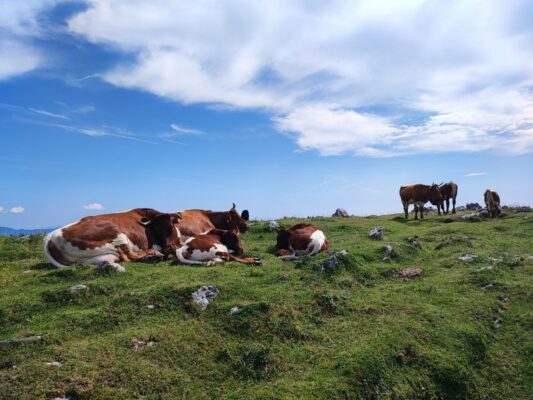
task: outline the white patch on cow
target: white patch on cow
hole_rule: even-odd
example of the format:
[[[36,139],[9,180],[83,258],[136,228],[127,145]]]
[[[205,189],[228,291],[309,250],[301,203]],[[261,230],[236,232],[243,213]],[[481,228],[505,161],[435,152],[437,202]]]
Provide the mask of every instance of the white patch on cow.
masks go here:
[[[120,258],[117,248],[123,245],[127,246],[134,251],[139,251],[138,246],[134,245],[128,237],[122,233],[118,234],[112,241],[101,246],[92,249],[88,248],[83,250],[73,245],[63,237],[63,229],[75,224],[73,223],[56,230],[48,234],[45,238],[43,242],[46,256],[54,266],[61,268],[66,266],[61,264],[50,255],[47,248],[48,242],[53,242],[62,254],[62,258],[70,264],[78,263],[85,264],[93,264],[98,265],[104,262],[117,262]]]
[[[215,244],[210,248],[206,251],[195,249],[190,253],[188,243],[195,239],[192,237],[187,240],[183,246],[176,251],[176,255],[179,261],[186,264],[190,264],[199,265],[204,264],[209,262],[214,263],[220,263],[224,261],[219,257],[219,253],[229,253],[227,248],[225,245],[218,243]],[[191,255],[188,258],[183,255],[188,252]]]

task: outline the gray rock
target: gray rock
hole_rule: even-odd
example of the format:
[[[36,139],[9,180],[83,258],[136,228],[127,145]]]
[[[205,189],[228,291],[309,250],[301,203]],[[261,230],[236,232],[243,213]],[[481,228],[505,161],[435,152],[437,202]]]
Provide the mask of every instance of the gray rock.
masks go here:
[[[477,259],[478,257],[478,256],[468,253],[463,255],[457,258],[460,260],[466,262],[471,262]]]
[[[17,346],[15,345],[29,344],[38,342],[42,341],[42,337],[40,336],[29,336],[27,337],[23,337],[0,341],[0,348],[4,347]]]
[[[281,274],[279,277],[278,275],[278,280],[281,281],[289,279],[289,275],[288,273],[285,273]]]
[[[339,259],[340,258],[347,256],[348,252],[346,250],[342,250],[328,257],[324,262],[321,268],[320,267],[320,272],[330,272],[336,269],[340,262]]]
[[[70,400],[70,398],[66,397],[55,397],[54,400]]]
[[[336,209],[335,213],[332,214],[332,217],[349,217],[349,216],[348,212],[345,209],[341,208],[337,208],[339,209]]]
[[[483,290],[489,290],[494,288],[492,287],[494,287],[492,283],[491,283],[489,284],[488,284],[482,287]]]
[[[472,210],[476,211],[481,209],[483,207],[477,203],[467,203],[466,205],[466,209],[468,210]]]
[[[195,303],[200,306],[201,309],[206,309],[210,301],[214,299],[219,293],[219,289],[213,286],[209,285],[206,286],[204,285],[192,293],[192,298]]]
[[[280,226],[276,221],[271,220],[271,221],[268,222],[268,229],[271,231],[273,231],[281,227]]]
[[[146,307],[151,310],[155,309],[155,305],[151,304],[147,305]]]
[[[371,229],[368,235],[370,238],[375,239],[383,239],[384,229],[383,227],[373,227],[375,228]]]
[[[231,315],[239,313],[241,310],[242,309],[237,306],[235,306],[230,309],[230,313]]]
[[[62,363],[57,361],[50,361],[52,362],[47,362],[46,365],[56,367],[61,367],[62,365]]]
[[[423,271],[419,268],[407,268],[399,271],[395,274],[396,276],[405,280],[407,280],[417,276],[421,275]]]
[[[416,236],[414,237],[409,237],[406,239],[410,246],[420,249],[421,247],[420,243],[418,241]]]
[[[69,289],[70,292],[77,292],[86,290],[89,288],[86,285],[82,284],[76,284],[78,285],[71,286]]]
[[[153,340],[147,339],[149,340],[141,339],[132,339],[133,347],[132,347],[134,351],[139,351],[144,349],[144,348],[153,346],[156,342]]]
[[[520,207],[516,207],[515,210],[517,213],[524,212],[531,212],[532,210],[532,208],[528,206],[518,206]]]

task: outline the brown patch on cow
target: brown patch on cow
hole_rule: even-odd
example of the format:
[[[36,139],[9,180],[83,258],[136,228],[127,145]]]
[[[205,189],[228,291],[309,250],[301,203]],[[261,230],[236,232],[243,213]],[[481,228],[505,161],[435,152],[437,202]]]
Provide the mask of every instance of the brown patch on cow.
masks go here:
[[[67,266],[72,264],[73,263],[67,260],[63,257],[63,254],[56,244],[51,241],[49,241],[47,245],[47,248],[48,252],[52,258],[60,264]]]
[[[236,228],[243,233],[249,229],[249,225],[247,223],[236,210],[235,207],[226,212],[196,209],[186,210],[180,212],[182,218],[179,223],[179,228],[182,235],[189,237],[195,236],[209,231],[215,229],[232,230]]]

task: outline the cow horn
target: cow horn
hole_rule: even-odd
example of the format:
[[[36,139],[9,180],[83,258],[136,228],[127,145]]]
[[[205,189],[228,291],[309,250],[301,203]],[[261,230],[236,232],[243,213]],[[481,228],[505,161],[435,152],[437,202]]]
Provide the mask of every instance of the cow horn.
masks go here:
[[[236,208],[236,207],[235,203],[232,203],[232,209],[235,210]]]
[[[147,218],[143,217],[140,221],[138,221],[140,224],[144,226],[148,226],[151,222],[152,221]]]

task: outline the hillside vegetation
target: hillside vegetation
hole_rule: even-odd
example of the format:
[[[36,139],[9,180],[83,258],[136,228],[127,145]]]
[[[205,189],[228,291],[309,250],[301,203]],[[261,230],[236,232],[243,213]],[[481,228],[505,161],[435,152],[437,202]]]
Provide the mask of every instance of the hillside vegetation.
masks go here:
[[[533,392],[533,260],[533,213],[509,213],[504,219],[463,222],[459,216],[428,216],[424,221],[404,220],[400,214],[361,218],[319,218],[308,220],[324,230],[334,251],[348,250],[332,268],[323,269],[328,253],[294,262],[282,262],[272,255],[275,236],[264,222],[255,222],[243,238],[246,254],[263,258],[263,266],[251,267],[233,263],[212,267],[192,267],[163,262],[155,264],[126,263],[126,274],[96,272],[93,267],[79,267],[57,270],[46,262],[41,250],[41,235],[26,239],[0,238],[0,340],[39,335],[43,340],[26,344],[0,343],[0,399],[52,399],[57,396],[78,399],[500,399],[530,399]],[[215,285],[221,292],[204,311],[191,302],[191,293],[202,285]],[[369,230],[377,225],[386,228],[383,240],[368,239]],[[400,272],[406,268],[421,268],[421,275],[403,279]],[[86,284],[87,289],[72,293],[67,289],[75,284]],[[478,258],[468,263],[457,258],[469,252]],[[383,254],[386,244],[394,248],[390,257]],[[282,226],[290,226],[296,219],[279,220]]]

